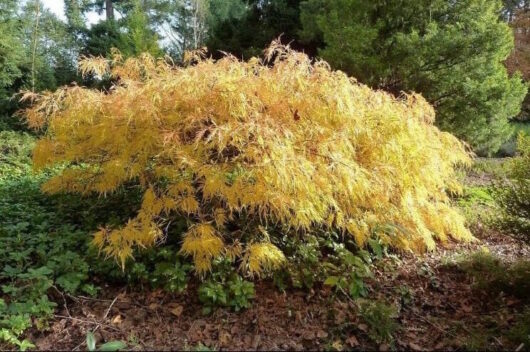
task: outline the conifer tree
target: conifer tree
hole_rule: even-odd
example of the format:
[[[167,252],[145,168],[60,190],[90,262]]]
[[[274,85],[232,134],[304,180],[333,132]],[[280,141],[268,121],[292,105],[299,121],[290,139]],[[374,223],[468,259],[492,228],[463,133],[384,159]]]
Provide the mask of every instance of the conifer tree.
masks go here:
[[[394,1],[372,0],[309,0],[302,3],[301,21],[303,25],[302,37],[308,41],[322,42],[319,54],[333,66],[346,72],[375,88],[382,88],[398,94],[402,91],[415,91],[423,94],[436,109],[438,126],[466,140],[480,153],[494,153],[510,134],[508,119],[517,115],[527,90],[518,75],[510,77],[503,64],[513,48],[513,35],[508,25],[500,19],[502,3],[496,0],[467,0],[457,1],[435,0],[404,0]]]

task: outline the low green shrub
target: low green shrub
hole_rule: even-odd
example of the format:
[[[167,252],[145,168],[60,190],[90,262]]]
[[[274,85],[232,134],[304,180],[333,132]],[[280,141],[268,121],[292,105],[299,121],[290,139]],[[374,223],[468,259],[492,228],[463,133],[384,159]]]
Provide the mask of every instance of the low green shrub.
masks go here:
[[[456,268],[468,274],[473,281],[475,289],[477,289],[491,295],[497,295],[501,293],[508,294],[524,300],[529,300],[530,284],[530,260],[519,260],[512,263],[504,261],[490,253],[486,249],[475,252],[471,255],[462,256],[446,264]]]
[[[485,185],[481,186],[466,186],[462,195],[458,198],[457,203],[462,213],[466,219],[468,226],[472,229],[475,236],[479,236],[483,233],[487,232],[495,225],[495,220],[498,216],[500,210],[495,200],[495,187],[492,185]]]
[[[209,314],[217,307],[230,307],[236,312],[251,306],[251,301],[255,295],[254,283],[243,279],[234,268],[231,261],[226,259],[219,259],[214,261],[212,271],[208,278],[202,282],[198,290],[198,296],[200,301],[203,305],[203,314]]]
[[[356,243],[345,238],[336,233],[327,233],[321,236],[316,234],[299,239],[288,236],[283,237],[276,245],[283,250],[288,260],[284,270],[276,272],[274,276],[274,282],[282,291],[289,287],[310,289],[317,285],[325,285],[334,288],[336,292],[355,298],[364,297],[368,293],[364,281],[373,275],[370,270],[373,258],[382,258],[386,253],[386,247],[378,240],[376,235],[368,241],[367,250],[359,248]]]
[[[94,351],[105,351],[109,352],[118,351],[122,350],[127,349],[127,344],[122,341],[110,341],[103,344],[98,347],[96,345],[96,339],[94,334],[90,330],[86,336],[86,340],[87,350],[91,352]]]
[[[397,308],[384,302],[368,300],[361,300],[359,303],[359,313],[361,318],[368,325],[368,336],[377,343],[384,343],[382,342],[391,343],[394,339],[394,335],[398,328],[396,320],[398,313]]]
[[[51,201],[41,194],[39,187],[46,175],[31,174],[29,162],[33,138],[27,134],[8,131],[1,131],[0,136],[0,220],[0,288],[4,298],[0,306],[0,340],[17,346],[21,349],[29,348],[30,343],[19,338],[29,326],[45,327],[46,319],[52,317],[56,304],[49,298],[59,290],[73,294],[81,290],[89,294],[95,292],[95,288],[88,283],[89,266],[84,257],[88,236],[73,225],[63,221],[62,217],[50,208]]]
[[[521,133],[518,138],[518,155],[509,162],[508,167],[508,181],[498,185],[495,196],[503,211],[502,215],[498,218],[498,226],[512,235],[525,241],[530,242],[530,136]]]
[[[530,347],[530,308],[527,307],[517,318],[514,324],[509,330],[506,335],[506,336],[514,345],[519,347],[521,343],[527,351]]]

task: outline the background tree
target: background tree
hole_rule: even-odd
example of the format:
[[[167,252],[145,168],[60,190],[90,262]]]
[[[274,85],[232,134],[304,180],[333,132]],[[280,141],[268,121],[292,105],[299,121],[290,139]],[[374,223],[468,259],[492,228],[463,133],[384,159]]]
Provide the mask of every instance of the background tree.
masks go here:
[[[17,78],[19,78],[22,74],[20,67],[24,57],[23,50],[20,40],[20,35],[19,24],[17,20],[17,0],[12,0],[8,1],[4,1],[0,3],[0,33],[3,33],[0,37],[0,101],[9,97],[9,88]]]
[[[60,85],[67,84],[77,79],[76,67],[77,53],[75,42],[76,39],[68,29],[68,25],[59,19],[42,5],[39,0],[29,0],[22,5],[17,1],[2,2],[0,6],[0,26],[2,34],[0,41],[0,116],[4,116],[3,121],[11,125],[20,126],[18,119],[10,117],[19,107],[17,99],[12,99],[14,95],[22,89],[31,89],[36,91],[56,89]]]
[[[318,54],[333,65],[373,87],[385,89],[398,94],[402,91],[420,91],[437,110],[437,124],[443,129],[451,132],[470,143],[480,153],[494,153],[511,134],[508,119],[518,114],[527,89],[518,76],[509,76],[503,64],[513,47],[513,36],[508,25],[498,18],[503,5],[497,0],[466,0],[455,2],[440,0],[399,1],[365,0],[308,0],[302,4],[301,20],[303,25],[302,35],[305,40],[323,42]]]
[[[104,9],[106,14],[105,19],[85,30],[84,36],[85,40],[84,48],[81,50],[84,55],[101,56],[108,56],[112,48],[116,48],[122,52],[125,56],[132,56],[140,54],[142,52],[148,52],[156,57],[162,53],[158,43],[158,36],[153,28],[155,24],[163,18],[160,14],[165,7],[170,2],[163,0],[156,1],[138,0],[125,0],[113,1],[107,0],[86,3],[82,8],[84,13],[88,11],[95,10],[102,13]],[[115,12],[119,12],[120,18],[116,17]]]
[[[218,16],[211,29],[207,43],[208,48],[216,55],[220,51],[230,52],[238,57],[248,58],[261,54],[264,48],[273,40],[281,35],[284,43],[293,42],[292,47],[296,49],[304,49],[309,54],[314,54],[307,45],[303,48],[299,45],[297,40],[300,27],[300,0],[250,0],[245,7],[237,6],[235,15],[227,16]]]
[[[144,9],[142,8],[139,0],[135,0],[133,8],[126,18],[127,37],[130,50],[129,55],[136,56],[142,53],[148,53],[155,57],[162,55],[162,51],[158,44],[158,35],[149,27],[149,19]]]
[[[529,9],[530,7],[530,1],[528,0],[503,0],[503,7],[502,14],[506,21],[511,22],[515,19],[516,14],[521,10]]]
[[[68,32],[68,25],[59,19],[52,13],[44,7],[40,0],[32,0],[25,3],[20,16],[22,35],[22,44],[26,52],[26,60],[21,69],[29,72],[28,77],[23,77],[22,87],[29,87],[36,90],[52,90],[63,84],[67,84],[76,79],[76,68],[77,52],[72,49],[75,45],[75,38]]]
[[[520,72],[525,82],[530,82],[530,9],[520,9],[512,18],[510,25],[513,29],[515,41],[514,49],[506,61],[506,66],[510,73]],[[522,112],[515,118],[520,121],[526,121],[530,120],[530,98],[528,93],[522,105]]]
[[[171,3],[171,9],[167,18],[168,28],[165,33],[169,42],[169,49],[172,54],[177,57],[181,57],[184,51],[197,49],[206,45],[210,46],[209,40],[212,35],[215,35],[215,30],[218,23],[222,21],[239,18],[245,13],[247,6],[242,0],[176,0]]]

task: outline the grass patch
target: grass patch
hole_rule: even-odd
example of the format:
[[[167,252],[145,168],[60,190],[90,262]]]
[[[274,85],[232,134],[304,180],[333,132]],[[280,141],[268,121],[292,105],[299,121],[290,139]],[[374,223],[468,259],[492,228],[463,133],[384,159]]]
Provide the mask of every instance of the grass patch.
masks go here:
[[[469,171],[470,172],[478,175],[487,176],[490,178],[502,178],[506,176],[508,171],[506,162],[510,158],[476,158],[473,163]]]
[[[499,216],[500,210],[494,198],[494,186],[469,186],[464,188],[464,194],[457,201],[460,210],[466,219],[466,222],[474,234],[477,236],[489,230],[493,227],[495,221]]]
[[[490,295],[498,295],[502,293],[513,296],[522,300],[529,301],[530,297],[530,260],[521,260],[511,263],[506,263],[486,250],[482,250],[469,255],[463,255],[449,261],[445,265],[453,267],[466,273],[472,280],[475,288]]]
[[[509,330],[506,335],[506,338],[517,346],[524,343],[524,350],[530,350],[530,308],[527,307],[524,311],[518,318],[513,326]]]

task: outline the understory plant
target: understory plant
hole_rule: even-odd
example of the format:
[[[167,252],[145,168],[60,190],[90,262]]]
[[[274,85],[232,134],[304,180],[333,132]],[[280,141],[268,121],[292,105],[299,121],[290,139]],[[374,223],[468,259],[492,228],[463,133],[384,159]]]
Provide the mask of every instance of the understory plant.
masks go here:
[[[502,213],[498,220],[498,225],[512,235],[525,241],[530,243],[530,136],[520,132],[518,139],[517,156],[512,159],[508,162],[507,181],[497,187],[496,192],[496,199],[502,209]]]
[[[437,241],[473,239],[462,217],[450,204],[447,192],[458,192],[460,188],[454,176],[454,165],[470,162],[465,146],[452,135],[439,131],[434,125],[434,109],[421,96],[414,94],[397,98],[382,91],[374,91],[321,61],[313,62],[306,55],[274,42],[266,51],[265,59],[254,58],[245,63],[229,56],[216,61],[195,53],[187,55],[188,66],[182,67],[147,55],[126,59],[116,52],[110,59],[94,58],[82,61],[79,66],[84,75],[112,78],[116,83],[108,92],[74,86],[43,94],[25,93],[24,98],[33,104],[24,113],[29,125],[44,132],[34,150],[33,160],[36,171],[59,165],[63,170],[43,185],[44,192],[109,195],[128,182],[139,185],[144,195],[137,215],[121,225],[109,224],[95,234],[93,244],[105,254],[124,264],[137,247],[150,247],[167,238],[174,218],[184,218],[189,226],[182,237],[181,253],[192,257],[195,270],[202,275],[211,270],[213,261],[220,257],[232,258],[244,275],[259,276],[278,270],[285,262],[285,255],[274,243],[280,235],[336,232],[351,239],[361,248],[375,238],[384,245],[401,250],[420,252],[433,249]]]
[[[45,204],[49,197],[42,194],[39,187],[45,177],[44,175],[31,175],[30,154],[35,139],[28,134],[10,131],[0,131],[0,138],[0,234],[0,345],[6,343],[24,350],[34,346],[31,342],[23,338],[24,331],[33,326],[40,328],[46,327],[46,320],[51,317],[57,304],[49,297],[60,290],[70,293],[81,291],[89,294],[95,288],[87,283],[88,273],[88,266],[81,253],[87,248],[87,232],[83,233],[70,224],[66,223],[52,211],[50,204]]]
[[[230,260],[226,258],[214,260],[213,269],[210,274],[199,287],[198,292],[199,299],[203,306],[202,310],[203,314],[209,314],[217,307],[229,307],[237,312],[243,309],[250,307],[251,301],[255,295],[255,291],[253,283],[242,278],[235,270]]]
[[[117,192],[103,201],[95,197],[80,198],[76,195],[49,195],[41,193],[40,186],[57,171],[33,173],[31,169],[31,153],[35,138],[27,133],[11,131],[0,131],[0,349],[9,346],[23,350],[33,347],[33,343],[25,338],[25,331],[30,328],[46,329],[48,320],[53,317],[55,310],[65,305],[69,295],[96,295],[99,291],[98,278],[105,278],[105,283],[129,283],[141,288],[144,284],[149,287],[159,287],[169,292],[180,292],[186,288],[190,266],[175,250],[172,243],[156,250],[149,249],[137,254],[135,262],[129,261],[123,272],[111,261],[102,261],[90,244],[90,228],[101,222],[120,222],[137,203],[137,191]],[[179,231],[179,226],[173,226],[174,231]]]
[[[372,253],[366,250],[359,248],[353,239],[344,240],[338,233],[314,235],[316,234],[305,235],[301,238],[285,235],[276,243],[285,253],[287,261],[283,269],[276,272],[273,277],[274,282],[281,291],[291,287],[309,290],[318,285],[324,285],[333,288],[337,293],[346,295],[354,298],[365,297],[368,293],[364,280],[372,277],[371,267],[373,260],[382,258],[384,249],[377,239],[369,239],[369,247]]]

